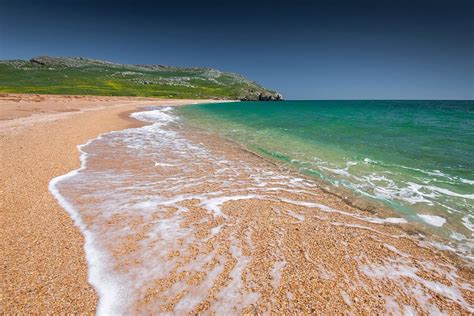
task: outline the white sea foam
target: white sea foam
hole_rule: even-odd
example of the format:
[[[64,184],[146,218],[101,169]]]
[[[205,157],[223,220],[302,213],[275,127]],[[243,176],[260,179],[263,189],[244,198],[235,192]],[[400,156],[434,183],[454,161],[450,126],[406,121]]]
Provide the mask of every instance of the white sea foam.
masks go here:
[[[425,291],[421,286],[441,296],[453,301],[462,306],[468,311],[474,312],[474,306],[466,301],[460,291],[459,287],[455,285],[446,285],[442,283],[423,278],[417,274],[419,270],[406,259],[398,259],[387,260],[382,264],[359,265],[359,270],[366,275],[372,278],[381,279],[387,279],[391,280],[397,284],[399,289],[403,291],[408,295],[413,296],[426,311],[439,314],[440,312],[437,306],[431,303],[432,299],[430,294]],[[446,271],[438,268],[430,263],[424,264],[424,269],[432,270],[432,273],[442,273],[446,277]],[[453,284],[459,284],[456,273],[452,272],[448,277]],[[404,281],[405,278],[411,279],[415,284]]]
[[[341,290],[340,293],[342,297],[344,302],[347,306],[352,307],[353,304],[352,301],[349,296],[346,292]]]
[[[385,302],[385,306],[386,312],[391,314],[396,315],[400,313],[400,307],[398,303],[390,296],[385,296],[384,298]]]
[[[290,210],[287,210],[287,213],[294,218],[301,222],[305,220],[305,216],[294,212]]]
[[[84,249],[87,262],[88,272],[88,281],[96,290],[100,298],[97,307],[97,314],[102,315],[109,315],[121,313],[123,306],[123,301],[129,295],[127,287],[123,287],[115,276],[108,268],[107,263],[109,258],[97,245],[94,234],[86,225],[75,207],[65,197],[61,195],[57,187],[60,182],[73,177],[86,168],[87,160],[87,154],[81,149],[90,144],[93,140],[77,147],[80,155],[80,167],[66,174],[54,178],[50,181],[48,186],[49,190],[73,220],[75,225],[79,228],[84,237]],[[98,139],[103,137],[99,135]]]
[[[474,180],[465,179],[463,178],[459,178],[459,181],[463,182],[462,183],[474,185]]]
[[[284,261],[276,261],[271,270],[270,275],[272,279],[272,287],[275,289],[277,289],[280,283],[282,272],[287,263]]]
[[[194,287],[190,287],[186,288],[186,291],[191,294],[183,297],[175,306],[173,312],[176,314],[181,314],[186,313],[194,308],[198,304],[202,301],[205,300],[209,290],[211,288],[218,276],[224,269],[223,265],[218,265],[208,273],[205,280],[198,285]]]
[[[332,168],[320,166],[321,169],[325,170],[338,175],[341,175],[349,177],[352,175],[347,171],[347,168],[341,169],[343,168]]]
[[[334,278],[334,274],[326,269],[324,265],[322,264],[320,264],[316,267],[319,273],[320,278],[324,280],[331,280]]]
[[[422,207],[429,209],[443,210],[448,214],[462,214],[469,213],[473,210],[471,202],[474,198],[474,194],[466,192],[458,187],[464,184],[474,184],[473,180],[450,174],[446,171],[435,169],[423,169],[402,165],[392,164],[368,158],[364,158],[361,162],[347,161],[345,167],[337,166],[320,159],[315,159],[311,169],[318,173],[322,172],[325,179],[338,186],[344,186],[365,196],[393,204],[397,206],[410,209],[414,212]],[[463,224],[471,230],[471,225],[464,220]],[[460,218],[456,216],[452,216],[453,224]],[[409,170],[414,172],[404,173],[403,169]],[[358,165],[366,165],[362,168],[358,167],[351,168]],[[429,222],[424,222],[431,226]]]
[[[451,238],[456,240],[458,241],[462,241],[466,239],[466,237],[462,234],[455,232],[451,232],[450,236]]]
[[[331,208],[323,204],[305,201],[298,201],[285,198],[281,198],[278,200],[287,203],[310,208],[317,208],[324,212],[336,213],[358,219],[364,221],[377,224],[383,224],[387,223],[394,224],[402,224],[408,222],[403,218],[384,218],[368,217]]]
[[[247,266],[252,258],[243,255],[240,249],[236,244],[234,238],[230,249],[232,256],[237,260],[235,265],[229,274],[230,280],[226,286],[216,295],[217,301],[211,306],[210,311],[212,313],[222,314],[233,313],[242,309],[247,306],[256,302],[259,297],[259,293],[250,292],[245,289],[242,280],[242,275]]]
[[[157,166],[164,167],[172,167],[176,165],[167,163],[154,162],[154,166],[157,167]]]
[[[201,205],[212,212],[217,216],[225,216],[222,212],[222,211],[220,206],[226,202],[230,201],[234,201],[248,199],[254,199],[258,197],[259,196],[253,195],[240,195],[236,196],[226,196],[215,198],[208,199],[202,202]]]
[[[463,217],[462,216],[462,221],[463,225],[471,231],[474,232],[474,225],[473,221],[474,219],[474,215],[471,215],[469,214]]]
[[[441,227],[446,223],[446,219],[439,216],[434,215],[422,214],[418,214],[418,217],[422,218],[425,222],[433,226],[440,227]]]
[[[394,246],[386,243],[383,243],[384,247],[397,254],[401,256],[402,257],[409,257],[411,256],[401,251]]]
[[[170,107],[161,107],[161,108],[154,110],[149,111],[135,112],[131,114],[131,117],[135,118],[139,120],[147,122],[156,124],[157,123],[163,124],[164,123],[173,122],[177,120],[177,117],[175,116],[170,115],[165,112],[169,112],[173,109]]]
[[[439,192],[449,196],[459,197],[469,199],[474,199],[474,194],[460,194],[447,189],[442,188],[433,186],[428,186],[426,187],[436,192]]]

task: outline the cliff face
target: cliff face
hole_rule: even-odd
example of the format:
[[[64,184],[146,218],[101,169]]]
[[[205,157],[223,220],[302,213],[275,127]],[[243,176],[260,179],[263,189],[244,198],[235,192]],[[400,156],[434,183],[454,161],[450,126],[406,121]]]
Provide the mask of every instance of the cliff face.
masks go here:
[[[213,68],[175,67],[160,65],[142,65],[120,64],[91,59],[72,57],[61,58],[44,56],[32,58],[28,61],[22,60],[0,61],[0,93],[35,93],[68,94],[112,95],[157,97],[172,98],[204,98],[250,100],[278,100],[282,98],[278,93],[265,88],[250,80],[238,74],[223,72]]]

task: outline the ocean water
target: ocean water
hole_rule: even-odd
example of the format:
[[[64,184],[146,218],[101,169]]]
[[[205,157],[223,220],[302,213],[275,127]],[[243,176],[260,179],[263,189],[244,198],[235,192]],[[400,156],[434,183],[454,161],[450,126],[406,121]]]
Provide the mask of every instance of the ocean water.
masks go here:
[[[409,221],[416,222],[448,240],[444,247],[455,247],[467,256],[472,258],[474,223],[474,101],[377,101],[287,101],[275,103],[249,102],[195,105],[182,107],[176,111],[186,123],[215,132],[240,143],[250,150],[286,165],[334,187],[379,204],[398,213]]]

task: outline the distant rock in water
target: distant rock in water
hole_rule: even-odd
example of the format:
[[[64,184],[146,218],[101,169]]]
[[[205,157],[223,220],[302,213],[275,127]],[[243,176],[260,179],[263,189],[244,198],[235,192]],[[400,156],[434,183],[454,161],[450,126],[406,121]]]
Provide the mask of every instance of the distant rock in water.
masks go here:
[[[259,96],[259,101],[279,101],[283,99],[281,94],[277,93],[273,94],[269,94],[261,93]]]
[[[257,94],[250,94],[240,99],[242,101],[282,101],[283,99],[282,95],[278,93],[274,92],[261,92]]]
[[[8,75],[0,77],[1,93],[28,93],[92,95],[142,96],[149,97],[203,99],[234,100],[255,100],[270,101],[282,99],[281,95],[258,84],[238,74],[219,71],[218,69],[199,67],[180,67],[166,66],[161,64],[149,65],[122,64],[80,57],[57,57],[42,56],[24,60],[12,60],[0,61],[0,73]]]

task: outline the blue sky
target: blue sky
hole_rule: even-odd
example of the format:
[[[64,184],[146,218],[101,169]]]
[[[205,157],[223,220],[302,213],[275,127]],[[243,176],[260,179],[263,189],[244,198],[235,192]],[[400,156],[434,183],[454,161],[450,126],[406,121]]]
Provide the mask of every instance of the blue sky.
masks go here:
[[[27,59],[39,55],[88,57],[123,63],[147,64],[162,64],[180,66],[207,66],[242,74],[265,86],[279,91],[288,99],[474,99],[474,1],[383,1],[233,1],[182,1],[174,3],[170,1],[86,1],[76,0],[48,1],[0,0],[0,59]]]

